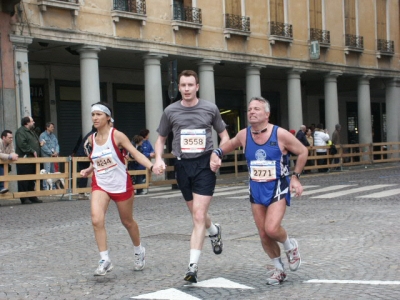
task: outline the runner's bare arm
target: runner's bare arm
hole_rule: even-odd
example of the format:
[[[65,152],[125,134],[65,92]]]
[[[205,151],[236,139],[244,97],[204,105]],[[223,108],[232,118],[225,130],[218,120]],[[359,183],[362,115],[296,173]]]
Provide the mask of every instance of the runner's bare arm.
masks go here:
[[[150,169],[153,165],[150,160],[146,157],[134,147],[125,134],[119,131],[115,130],[114,133],[114,138],[117,145],[123,148],[128,151],[131,155],[138,163],[147,168]]]

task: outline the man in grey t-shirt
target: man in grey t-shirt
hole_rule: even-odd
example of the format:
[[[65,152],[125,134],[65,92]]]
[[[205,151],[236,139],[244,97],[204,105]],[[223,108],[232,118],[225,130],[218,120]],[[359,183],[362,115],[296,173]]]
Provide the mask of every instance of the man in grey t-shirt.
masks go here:
[[[205,100],[197,98],[196,93],[199,88],[198,77],[195,71],[185,69],[179,76],[179,90],[183,99],[170,105],[164,110],[158,129],[159,136],[155,144],[155,163],[152,169],[161,174],[165,168],[165,164],[162,158],[164,146],[169,133],[173,131],[172,152],[177,158],[175,166],[178,185],[192,215],[194,225],[190,243],[190,261],[184,280],[191,282],[197,282],[197,267],[203,245],[206,230],[211,240],[211,244],[215,254],[221,254],[223,245],[221,238],[221,226],[211,222],[208,210],[216,184],[216,174],[210,169],[210,156],[213,149],[212,126],[221,138],[221,145],[229,140],[229,136],[226,130],[226,125],[222,119],[218,107],[214,104]]]

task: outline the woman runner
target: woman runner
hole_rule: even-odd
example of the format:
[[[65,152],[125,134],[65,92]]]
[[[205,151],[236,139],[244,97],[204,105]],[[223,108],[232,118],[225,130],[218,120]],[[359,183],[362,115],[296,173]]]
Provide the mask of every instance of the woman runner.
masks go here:
[[[80,173],[84,178],[93,172],[92,181],[91,216],[95,237],[101,258],[98,267],[95,271],[94,276],[102,276],[113,269],[109,254],[107,243],[107,235],[105,227],[105,216],[111,199],[116,203],[121,222],[127,230],[134,245],[134,271],[141,271],[145,266],[145,248],[141,245],[138,225],[133,218],[133,203],[134,199],[133,186],[129,175],[126,170],[124,158],[119,148],[124,148],[141,164],[152,171],[152,163],[132,145],[126,135],[112,127],[111,110],[106,103],[99,102],[92,105],[91,109],[92,121],[97,132],[88,137],[88,143],[91,150],[89,156],[91,163],[90,167],[82,170]]]

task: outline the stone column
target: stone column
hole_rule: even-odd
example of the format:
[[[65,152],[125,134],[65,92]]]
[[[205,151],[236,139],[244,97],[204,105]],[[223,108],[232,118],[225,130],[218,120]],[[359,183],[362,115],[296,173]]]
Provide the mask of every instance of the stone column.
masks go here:
[[[214,70],[212,67],[220,61],[208,59],[202,59],[197,63],[199,67],[198,66],[199,84],[199,95],[201,99],[207,100],[215,104],[216,103],[215,98]]]
[[[332,134],[335,129],[335,125],[339,123],[339,111],[338,104],[337,81],[337,77],[343,74],[339,71],[330,71],[325,77],[325,116],[326,124],[323,125],[327,128],[331,138]]]
[[[371,111],[370,88],[370,84],[369,82],[372,77],[367,75],[365,76],[361,76],[358,80],[358,124],[359,140],[359,144],[366,144],[372,143],[372,130]],[[363,158],[364,161],[368,161],[369,157],[366,155],[364,155]],[[363,147],[363,152],[367,152],[367,147]]]
[[[303,123],[302,99],[301,96],[301,86],[300,75],[306,70],[302,69],[294,68],[288,71],[288,118],[289,116],[288,122],[289,126],[288,130],[293,129],[298,130]]]
[[[247,106],[252,97],[257,97],[261,96],[261,86],[260,69],[264,67],[265,66],[260,65],[250,64],[245,68],[246,70],[246,94]]]
[[[161,59],[168,55],[157,53],[149,53],[143,56],[144,60],[145,104],[146,127],[150,132],[150,137],[149,139],[154,148],[154,146],[158,135],[156,130],[157,130],[163,111],[162,79],[161,76]]]
[[[400,78],[393,78],[386,81],[386,120],[387,138],[387,142],[396,142],[400,141],[399,130],[400,123],[399,120],[400,106],[398,102],[400,98]],[[392,154],[392,158],[399,156]],[[395,149],[399,149],[396,146]]]
[[[213,66],[220,61],[216,60],[206,59],[202,59],[197,63],[199,67],[198,69],[199,81],[199,97],[202,99],[207,100],[215,104],[216,103],[215,96],[214,72]],[[213,131],[213,140],[214,148],[218,148],[218,136],[214,129]]]
[[[10,40],[15,47],[15,55],[14,66],[16,77],[16,86],[17,104],[16,106],[18,111],[17,116],[18,128],[21,120],[24,116],[32,116],[31,109],[30,84],[29,74],[28,51],[28,47],[32,42],[33,38],[24,36],[14,35],[10,34]]]
[[[98,53],[102,50],[106,49],[103,47],[88,45],[82,45],[74,48],[80,55],[80,65],[81,87],[81,101],[82,123],[82,137],[90,131],[92,127],[91,112],[91,105],[95,103],[100,101],[100,91],[98,59]]]

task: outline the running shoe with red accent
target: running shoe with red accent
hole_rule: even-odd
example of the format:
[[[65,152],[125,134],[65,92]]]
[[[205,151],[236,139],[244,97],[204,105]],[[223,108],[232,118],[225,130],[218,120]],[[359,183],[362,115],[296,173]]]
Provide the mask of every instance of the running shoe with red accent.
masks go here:
[[[295,271],[300,267],[301,263],[301,259],[299,251],[299,247],[296,239],[292,238],[291,237],[290,241],[293,246],[293,247],[291,250],[285,251],[288,259],[289,264],[289,268],[291,271]]]
[[[287,279],[287,277],[286,273],[282,270],[276,268],[273,272],[273,274],[267,280],[267,285],[276,285],[280,284]]]

